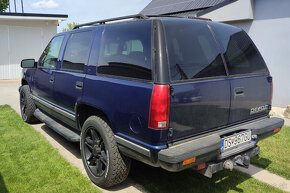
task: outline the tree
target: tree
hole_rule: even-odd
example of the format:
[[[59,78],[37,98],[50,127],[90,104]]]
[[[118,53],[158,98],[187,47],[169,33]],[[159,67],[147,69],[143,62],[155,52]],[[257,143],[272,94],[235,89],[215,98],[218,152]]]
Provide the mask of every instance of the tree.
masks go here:
[[[72,22],[74,23],[69,23],[67,24],[67,28],[63,28],[62,31],[63,32],[69,31],[73,29],[77,24],[78,26],[78,23]],[[2,0],[0,0],[0,1],[1,1]]]
[[[9,4],[9,0],[0,0],[0,12],[3,12],[8,8]]]

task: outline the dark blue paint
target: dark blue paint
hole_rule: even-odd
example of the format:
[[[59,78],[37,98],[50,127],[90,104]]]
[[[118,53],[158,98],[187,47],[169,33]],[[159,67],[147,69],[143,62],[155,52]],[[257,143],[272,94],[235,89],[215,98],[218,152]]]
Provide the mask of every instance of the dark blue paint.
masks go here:
[[[156,151],[167,148],[167,145],[151,145],[135,138],[136,137],[131,137],[122,133],[118,132],[117,134],[116,132],[116,135],[128,140],[140,145],[146,148],[150,149],[154,151]]]
[[[67,109],[52,102],[38,96],[38,98],[39,98],[45,102],[58,108],[59,109],[60,109],[72,115],[75,115],[75,112],[71,111]]]
[[[83,80],[85,76],[85,74],[78,72],[73,72],[58,70],[56,70],[54,74],[55,82],[54,80],[53,97],[53,102],[71,111],[74,111],[75,105],[76,103],[82,95],[82,90],[78,89],[76,89],[76,82],[78,81],[83,82]]]
[[[270,102],[271,94],[271,85],[268,81],[268,75],[263,75],[261,76],[238,77],[229,79],[231,84],[231,106],[230,117],[229,122],[230,124],[251,119],[258,117],[262,115],[266,115],[269,113],[269,109],[260,113],[250,115],[251,108],[259,107],[266,105],[270,105],[271,101]],[[244,88],[244,95],[240,96],[235,96],[234,89],[240,87]]]
[[[53,101],[53,83],[50,82],[50,78],[53,77],[54,77],[54,71],[56,70],[51,69],[41,68],[37,68],[35,71],[34,76],[32,93],[36,95],[49,101]]]
[[[230,85],[228,80],[225,78],[220,79],[204,81],[196,81],[181,83],[172,84],[173,92],[171,95],[170,122],[170,125],[173,129],[173,140],[177,140],[182,138],[186,138],[203,132],[207,132],[212,129],[223,126],[228,125],[230,102],[230,93],[229,89]]]
[[[129,80],[123,80],[118,78],[114,78],[102,76],[91,75],[87,75],[84,81],[83,97],[77,102],[80,104],[85,104],[96,107],[104,112],[108,117],[112,126],[114,133],[121,133],[152,145],[165,145],[167,140],[167,130],[154,130],[148,128],[148,122],[150,99],[153,86],[153,83],[140,82]],[[134,125],[130,125],[132,120],[136,119],[137,116],[140,121],[140,125],[136,126],[139,128],[134,128],[135,132],[129,126],[134,127]]]

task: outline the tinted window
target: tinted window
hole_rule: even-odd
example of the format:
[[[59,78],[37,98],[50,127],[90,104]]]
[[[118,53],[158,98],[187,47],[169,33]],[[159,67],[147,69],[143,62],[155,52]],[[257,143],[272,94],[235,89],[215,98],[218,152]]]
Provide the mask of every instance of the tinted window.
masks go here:
[[[140,21],[136,22],[133,22],[118,24],[107,25],[104,33],[101,45],[101,51],[98,64],[98,73],[105,74],[149,80],[152,80],[151,67],[151,21]]]
[[[267,73],[268,71],[265,63],[261,55],[254,44],[246,33],[240,29],[229,25],[212,23],[211,25],[218,39],[221,44],[224,51],[225,58],[228,66],[229,72],[232,75],[240,74],[257,73]]]
[[[222,76],[226,75],[223,62],[216,43],[210,31],[205,22],[193,20],[175,19],[174,20],[170,19],[171,20],[165,20],[163,21],[166,33],[166,38],[169,54],[171,76],[171,80],[184,80],[189,79],[209,77]]]
[[[89,54],[90,49],[90,45],[92,38],[92,31],[86,31],[84,32],[80,32],[71,34],[71,35],[66,46],[66,48],[64,56],[62,65],[62,69],[75,70],[79,71],[83,71],[84,66],[87,61]]]
[[[55,68],[57,64],[57,60],[59,55],[60,50],[64,37],[65,36],[56,36],[58,37],[54,37],[47,46],[45,50],[41,56],[40,59],[39,66],[46,68]]]

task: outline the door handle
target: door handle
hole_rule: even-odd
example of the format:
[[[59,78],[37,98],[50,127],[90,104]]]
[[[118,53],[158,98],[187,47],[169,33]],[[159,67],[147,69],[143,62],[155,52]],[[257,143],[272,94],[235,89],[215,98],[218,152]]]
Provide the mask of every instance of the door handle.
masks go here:
[[[54,83],[54,77],[52,75],[50,78],[50,82],[49,80],[50,83]]]
[[[242,87],[238,87],[234,89],[235,95],[236,96],[244,96],[244,88]]]
[[[82,90],[83,86],[83,82],[77,81],[76,83],[76,87],[75,88],[79,90]]]

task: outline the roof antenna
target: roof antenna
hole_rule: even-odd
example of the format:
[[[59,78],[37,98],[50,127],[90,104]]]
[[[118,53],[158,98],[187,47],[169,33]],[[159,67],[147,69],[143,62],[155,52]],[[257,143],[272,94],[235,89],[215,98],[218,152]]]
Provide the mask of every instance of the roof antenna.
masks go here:
[[[11,13],[11,9],[10,0],[9,3],[9,13]]]
[[[23,0],[21,0],[22,12],[23,13],[24,13]]]
[[[16,0],[14,0],[14,3],[15,13],[17,13],[16,6]]]

